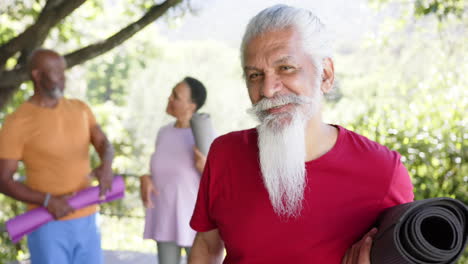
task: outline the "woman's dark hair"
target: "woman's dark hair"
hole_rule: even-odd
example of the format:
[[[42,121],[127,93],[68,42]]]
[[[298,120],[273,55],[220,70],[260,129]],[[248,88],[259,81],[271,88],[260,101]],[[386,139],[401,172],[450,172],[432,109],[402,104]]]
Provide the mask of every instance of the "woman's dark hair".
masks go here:
[[[196,111],[202,107],[206,101],[207,93],[205,86],[198,80],[192,77],[185,77],[183,81],[189,85],[191,93],[191,99],[196,105],[197,106]]]

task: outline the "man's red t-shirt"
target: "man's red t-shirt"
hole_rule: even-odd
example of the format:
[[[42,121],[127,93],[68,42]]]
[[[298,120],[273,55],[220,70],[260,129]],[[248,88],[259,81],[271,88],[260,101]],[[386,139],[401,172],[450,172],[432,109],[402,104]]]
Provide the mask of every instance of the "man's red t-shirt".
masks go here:
[[[306,162],[307,184],[304,194],[303,210],[299,218],[286,218],[276,215],[269,200],[268,193],[263,183],[259,162],[257,142],[257,133],[255,129],[233,132],[217,138],[211,147],[200,186],[197,202],[190,224],[195,231],[202,232],[218,229],[225,246],[227,254],[224,263],[248,264],[259,263],[277,264],[294,263],[334,263],[339,264],[346,250],[363,236],[372,226],[381,212],[386,208],[413,200],[412,185],[407,171],[400,161],[400,154],[353,132],[338,126],[339,132],[337,141],[332,149],[318,159]]]

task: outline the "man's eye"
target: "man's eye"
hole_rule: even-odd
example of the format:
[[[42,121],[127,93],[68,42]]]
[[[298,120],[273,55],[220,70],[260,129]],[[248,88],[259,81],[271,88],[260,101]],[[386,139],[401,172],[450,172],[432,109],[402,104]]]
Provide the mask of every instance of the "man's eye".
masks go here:
[[[255,73],[251,73],[253,74],[249,74],[249,80],[253,80],[257,79],[260,75],[261,74]]]
[[[292,66],[280,66],[280,70],[283,71],[288,71],[294,69]]]

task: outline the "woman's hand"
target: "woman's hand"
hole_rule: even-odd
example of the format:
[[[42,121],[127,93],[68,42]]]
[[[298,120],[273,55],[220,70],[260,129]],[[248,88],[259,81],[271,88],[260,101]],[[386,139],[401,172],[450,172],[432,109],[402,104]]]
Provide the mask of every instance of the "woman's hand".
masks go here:
[[[152,195],[158,195],[159,193],[154,186],[150,175],[144,175],[140,177],[140,191],[141,199],[143,203],[146,208],[154,208],[154,205],[152,201]]]
[[[197,170],[200,174],[202,174],[206,163],[206,156],[202,153],[199,150],[195,145],[194,148],[194,152],[195,166]]]

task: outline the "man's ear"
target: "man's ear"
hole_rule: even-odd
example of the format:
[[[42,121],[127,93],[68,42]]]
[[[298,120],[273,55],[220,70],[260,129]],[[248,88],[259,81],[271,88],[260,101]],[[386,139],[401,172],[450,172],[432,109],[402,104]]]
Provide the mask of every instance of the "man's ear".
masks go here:
[[[33,82],[35,82],[39,81],[40,77],[40,73],[39,70],[35,69],[31,71],[31,78]]]
[[[321,86],[320,88],[323,94],[329,93],[332,90],[334,82],[334,76],[335,78],[334,71],[334,67],[333,60],[330,58],[327,58],[323,59],[323,64],[322,81]]]

